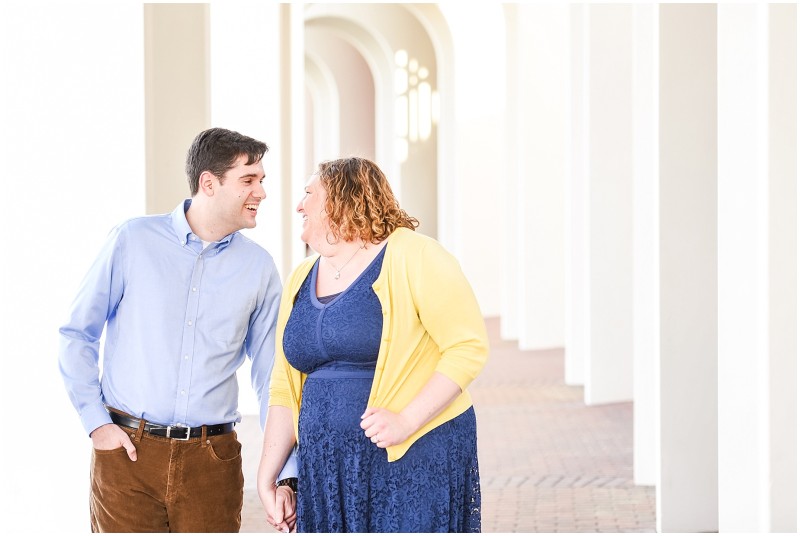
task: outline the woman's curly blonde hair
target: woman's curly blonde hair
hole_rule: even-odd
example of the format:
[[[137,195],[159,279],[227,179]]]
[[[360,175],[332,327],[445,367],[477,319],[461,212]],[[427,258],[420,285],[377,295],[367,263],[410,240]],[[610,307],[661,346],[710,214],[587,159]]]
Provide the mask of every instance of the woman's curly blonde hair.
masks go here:
[[[341,240],[349,241],[358,240],[375,244],[384,240],[397,228],[403,227],[414,230],[420,222],[401,209],[384,174],[376,164],[368,159],[357,157],[350,157],[327,161],[319,164],[317,173],[327,195],[325,206],[333,239],[331,243]]]

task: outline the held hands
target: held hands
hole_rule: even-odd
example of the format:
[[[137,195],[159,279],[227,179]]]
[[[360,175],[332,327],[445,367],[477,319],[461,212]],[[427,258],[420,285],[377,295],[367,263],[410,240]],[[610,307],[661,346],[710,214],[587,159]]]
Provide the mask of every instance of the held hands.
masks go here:
[[[361,428],[365,431],[365,435],[379,448],[385,448],[404,442],[417,428],[409,418],[400,413],[395,413],[389,410],[382,408],[368,408],[361,417]]]
[[[93,445],[96,450],[113,450],[122,447],[126,449],[129,459],[135,462],[137,459],[137,452],[128,434],[115,424],[104,424],[93,431],[90,435]]]
[[[266,513],[267,522],[277,530],[285,533],[296,532],[296,498],[292,489],[287,486],[281,486],[277,487],[272,483],[268,482],[266,483],[259,483],[258,488],[259,496]]]

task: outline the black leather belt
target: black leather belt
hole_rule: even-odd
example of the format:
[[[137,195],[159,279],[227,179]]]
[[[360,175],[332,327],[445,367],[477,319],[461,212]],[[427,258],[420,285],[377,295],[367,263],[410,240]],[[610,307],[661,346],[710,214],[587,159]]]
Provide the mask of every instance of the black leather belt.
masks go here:
[[[230,423],[211,425],[206,425],[195,427],[185,427],[167,426],[145,422],[144,427],[144,431],[150,434],[173,439],[186,440],[193,438],[201,437],[203,432],[204,427],[206,431],[206,436],[214,436],[232,432],[236,423]],[[113,412],[109,412],[112,422],[118,425],[138,430],[141,420],[132,418]]]

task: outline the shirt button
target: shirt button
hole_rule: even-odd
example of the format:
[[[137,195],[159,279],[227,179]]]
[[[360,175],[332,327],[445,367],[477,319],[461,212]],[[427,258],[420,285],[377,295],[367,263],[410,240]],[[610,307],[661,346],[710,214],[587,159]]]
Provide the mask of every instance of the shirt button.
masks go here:
[[[188,360],[189,358],[189,356],[188,355],[184,355],[184,360]]]
[[[196,286],[195,288],[194,286],[192,289],[193,292],[196,292],[197,290]]]
[[[185,391],[183,389],[181,392],[181,395],[185,395]]]
[[[189,322],[188,320],[188,325],[191,326],[193,324],[191,320]]]

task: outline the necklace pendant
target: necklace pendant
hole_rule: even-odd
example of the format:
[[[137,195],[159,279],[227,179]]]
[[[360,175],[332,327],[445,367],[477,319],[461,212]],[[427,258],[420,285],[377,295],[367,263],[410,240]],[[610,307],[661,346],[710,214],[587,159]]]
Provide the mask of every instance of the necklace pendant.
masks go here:
[[[337,270],[334,276],[334,279],[338,280],[340,277],[340,272],[338,271]]]

